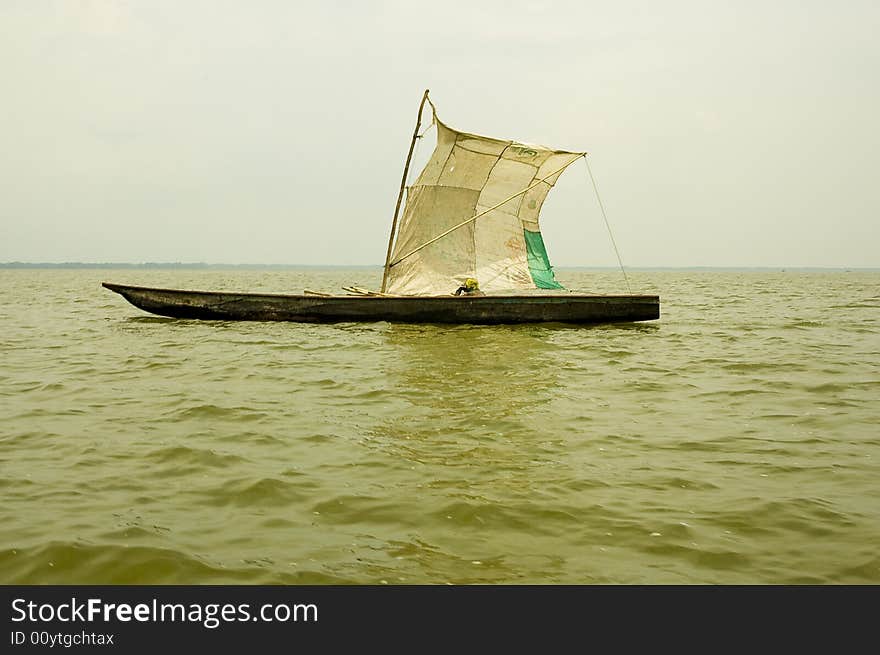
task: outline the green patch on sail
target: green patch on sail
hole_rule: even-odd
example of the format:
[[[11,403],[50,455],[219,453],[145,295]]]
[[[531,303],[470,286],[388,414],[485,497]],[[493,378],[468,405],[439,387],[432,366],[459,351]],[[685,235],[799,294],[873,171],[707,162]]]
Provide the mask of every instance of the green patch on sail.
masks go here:
[[[528,264],[533,281],[538,288],[547,289],[563,289],[564,287],[556,281],[541,233],[524,230],[524,234],[527,251],[527,258]]]

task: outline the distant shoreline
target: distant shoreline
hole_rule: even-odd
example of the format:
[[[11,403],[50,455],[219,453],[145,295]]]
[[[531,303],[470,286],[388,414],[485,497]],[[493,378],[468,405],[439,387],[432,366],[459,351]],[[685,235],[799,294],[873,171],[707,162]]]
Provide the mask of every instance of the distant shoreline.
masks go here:
[[[322,265],[300,264],[225,264],[160,262],[134,263],[100,263],[66,262],[60,263],[0,262],[0,269],[123,269],[146,270],[325,270],[359,270],[382,269],[382,264],[364,265],[348,265],[330,264]],[[879,272],[880,267],[838,266],[820,267],[798,266],[627,266],[626,271],[688,271],[795,272]],[[617,271],[619,267],[609,266],[555,266],[556,271]]]
[[[83,263],[79,262],[47,263],[7,262],[0,264],[0,269],[33,269],[37,268],[56,269],[134,269],[195,270],[203,269],[210,270],[232,269],[255,270],[283,270],[306,269],[366,269],[381,268],[381,265],[319,265],[297,264],[219,264],[197,263],[155,263],[151,262],[143,263]]]

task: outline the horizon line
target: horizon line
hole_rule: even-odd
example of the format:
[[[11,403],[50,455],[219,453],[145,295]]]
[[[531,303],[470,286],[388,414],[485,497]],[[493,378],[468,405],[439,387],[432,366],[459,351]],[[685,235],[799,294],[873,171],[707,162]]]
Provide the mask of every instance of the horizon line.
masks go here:
[[[383,264],[262,264],[246,263],[240,264],[196,262],[78,262],[74,261],[58,262],[32,262],[13,261],[0,263],[0,268],[5,269],[43,268],[68,269],[222,269],[236,268],[241,269],[351,269],[382,268]],[[816,271],[829,270],[839,270],[880,271],[880,266],[816,265],[626,265],[625,270],[641,271],[652,270],[810,270]],[[556,270],[621,270],[619,266],[560,265],[552,267]]]

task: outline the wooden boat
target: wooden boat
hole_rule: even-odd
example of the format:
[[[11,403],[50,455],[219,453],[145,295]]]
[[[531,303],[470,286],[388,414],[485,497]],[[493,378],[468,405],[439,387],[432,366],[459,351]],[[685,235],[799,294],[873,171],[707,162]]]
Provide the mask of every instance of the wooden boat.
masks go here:
[[[659,318],[659,302],[656,295],[598,295],[576,294],[554,295],[491,295],[468,297],[444,296],[404,297],[369,295],[347,295],[335,296],[238,293],[164,289],[103,283],[104,287],[121,295],[134,305],[146,311],[168,317],[192,319],[321,322],[373,321],[490,324],[548,322],[575,323],[592,323],[653,320]]]
[[[405,164],[388,243],[381,287],[377,292],[346,286],[347,296],[309,291],[295,295],[163,289],[108,283],[102,285],[145,311],[168,317],[196,319],[317,322],[372,321],[491,324],[548,322],[591,323],[657,320],[661,314],[658,295],[598,295],[569,292],[556,280],[539,227],[539,214],[545,198],[563,171],[588,153],[554,149],[454,130],[441,121],[425,90]],[[431,127],[436,127],[436,147],[416,181],[406,185],[414,147],[427,132],[419,134],[425,102],[432,109]],[[405,194],[406,201],[402,217],[400,211]]]

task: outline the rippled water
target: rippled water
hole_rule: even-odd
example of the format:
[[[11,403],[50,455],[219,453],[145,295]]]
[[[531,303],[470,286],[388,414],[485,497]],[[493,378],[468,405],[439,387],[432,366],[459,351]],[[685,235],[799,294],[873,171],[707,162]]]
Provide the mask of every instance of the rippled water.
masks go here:
[[[98,285],[103,281],[186,288],[294,292],[353,284],[377,287],[378,271],[0,270],[0,583],[880,583],[880,273],[805,273],[631,272],[634,290],[662,295],[662,317],[658,322],[594,327],[351,324],[315,325],[184,321],[149,316]],[[561,272],[558,276],[572,288],[620,292],[621,280],[612,273]]]

